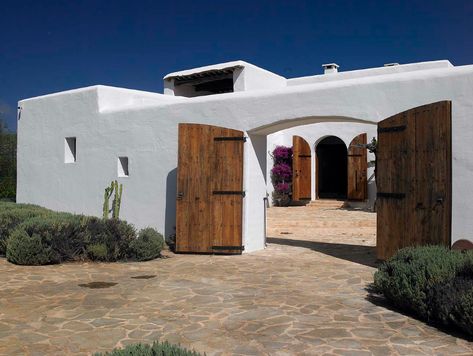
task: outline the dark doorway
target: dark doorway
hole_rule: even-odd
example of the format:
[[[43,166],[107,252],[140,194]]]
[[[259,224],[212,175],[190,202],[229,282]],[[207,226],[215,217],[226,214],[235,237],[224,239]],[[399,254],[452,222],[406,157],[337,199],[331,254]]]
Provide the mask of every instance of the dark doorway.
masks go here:
[[[345,143],[337,137],[333,136],[329,136],[320,141],[316,148],[317,168],[317,197],[322,199],[326,198],[331,199],[347,199],[347,149]]]

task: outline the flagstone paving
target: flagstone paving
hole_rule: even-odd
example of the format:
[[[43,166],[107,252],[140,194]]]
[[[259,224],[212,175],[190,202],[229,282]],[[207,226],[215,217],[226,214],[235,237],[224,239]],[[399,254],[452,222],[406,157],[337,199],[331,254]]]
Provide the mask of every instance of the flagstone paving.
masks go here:
[[[311,207],[269,208],[268,213],[268,246],[266,250],[239,256],[176,255],[166,252],[168,258],[142,263],[121,263],[111,264],[77,263],[37,267],[19,267],[0,259],[0,354],[17,355],[45,355],[86,354],[132,343],[166,340],[212,355],[313,355],[390,355],[472,355],[473,344],[461,338],[444,333],[423,323],[371,302],[365,289],[372,280],[375,263],[375,213],[341,209],[329,204]]]

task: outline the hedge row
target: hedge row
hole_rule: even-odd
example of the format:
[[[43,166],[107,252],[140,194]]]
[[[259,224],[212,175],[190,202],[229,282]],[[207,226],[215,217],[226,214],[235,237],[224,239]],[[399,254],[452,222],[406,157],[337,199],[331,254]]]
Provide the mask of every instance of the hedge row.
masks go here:
[[[389,260],[382,264],[374,276],[374,287],[377,292],[382,294],[393,304],[397,307],[431,323],[460,329],[473,336],[473,252],[467,252],[453,251],[441,246],[408,247],[401,250]]]
[[[197,352],[188,350],[179,346],[171,344],[167,342],[155,342],[151,345],[143,344],[135,344],[129,345],[122,349],[115,349],[112,351],[104,354],[100,353],[96,353],[95,356],[200,356],[201,354]]]
[[[42,265],[74,260],[84,260],[101,261],[136,260],[141,261],[153,259],[159,256],[164,244],[162,235],[152,228],[143,229],[138,234],[133,226],[124,221],[113,219],[104,220],[95,217],[54,212],[39,206],[9,203],[0,203],[0,254],[6,254],[7,259],[12,263],[24,265]]]

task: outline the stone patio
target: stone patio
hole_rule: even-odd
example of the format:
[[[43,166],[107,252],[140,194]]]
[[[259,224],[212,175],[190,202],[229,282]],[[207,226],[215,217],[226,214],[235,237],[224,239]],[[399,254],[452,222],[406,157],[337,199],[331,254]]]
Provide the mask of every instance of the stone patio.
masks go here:
[[[19,267],[0,258],[0,354],[17,355],[21,354],[42,355],[87,354],[141,341],[166,340],[212,355],[294,355],[326,354],[335,355],[387,355],[391,354],[414,355],[473,355],[473,344],[425,325],[421,322],[375,304],[368,300],[365,288],[372,280],[375,263],[375,214],[356,210],[339,209],[337,204],[322,203],[311,207],[272,208],[268,210],[268,248],[264,251],[238,256],[177,255],[167,252],[168,258],[142,263],[121,263],[111,264],[77,263],[38,267]],[[89,288],[81,286],[93,282],[109,282],[104,288]]]

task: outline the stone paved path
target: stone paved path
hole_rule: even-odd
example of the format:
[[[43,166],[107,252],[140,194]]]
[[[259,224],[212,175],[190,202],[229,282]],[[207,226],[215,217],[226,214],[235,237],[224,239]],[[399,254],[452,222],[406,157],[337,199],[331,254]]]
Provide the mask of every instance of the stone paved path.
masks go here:
[[[252,355],[320,355],[391,355],[436,355],[473,354],[472,343],[441,332],[418,321],[372,303],[366,299],[365,287],[371,282],[374,269],[375,215],[367,212],[340,209],[328,204],[316,207],[271,208],[268,212],[268,248],[264,251],[238,256],[169,255],[169,258],[144,263],[106,264],[79,263],[38,267],[18,267],[0,258],[0,354],[17,355],[44,355],[87,354],[139,341],[168,340],[213,355],[227,354]],[[79,286],[92,282],[118,283],[104,289],[92,289]]]

